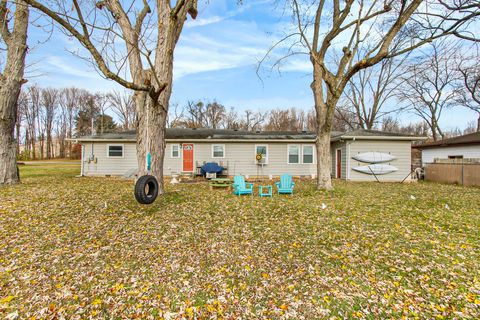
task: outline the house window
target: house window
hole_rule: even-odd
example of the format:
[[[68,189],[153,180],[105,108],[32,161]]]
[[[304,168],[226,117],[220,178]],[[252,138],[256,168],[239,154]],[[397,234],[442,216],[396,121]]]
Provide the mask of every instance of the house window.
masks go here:
[[[262,163],[268,163],[268,146],[266,145],[256,145],[255,148],[255,156],[260,155],[262,155],[262,160],[257,162]]]
[[[180,156],[180,145],[176,144],[172,144],[171,147],[171,157],[174,158],[179,158]]]
[[[297,145],[289,145],[288,148],[288,163],[291,164],[298,164],[300,161],[300,147]]]
[[[306,164],[313,164],[313,146],[309,145],[304,145],[303,148],[303,163]]]
[[[463,159],[463,155],[449,155],[448,158],[451,159]]]
[[[225,156],[225,146],[223,145],[212,145],[212,158],[224,158]]]
[[[124,146],[122,145],[108,145],[108,157],[110,157],[114,158],[118,157],[122,158],[124,156],[123,154],[123,150]]]

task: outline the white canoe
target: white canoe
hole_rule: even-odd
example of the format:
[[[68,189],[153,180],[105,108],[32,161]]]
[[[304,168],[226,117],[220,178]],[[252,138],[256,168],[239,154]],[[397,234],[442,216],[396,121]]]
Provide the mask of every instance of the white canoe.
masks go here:
[[[385,164],[374,164],[366,166],[361,166],[353,167],[352,169],[358,172],[369,174],[381,175],[388,174],[393,172],[398,171],[398,168],[394,166]]]
[[[382,163],[391,161],[395,159],[396,159],[396,157],[392,155],[387,153],[375,152],[366,152],[364,153],[360,153],[356,155],[352,156],[353,159],[361,162],[370,163]]]

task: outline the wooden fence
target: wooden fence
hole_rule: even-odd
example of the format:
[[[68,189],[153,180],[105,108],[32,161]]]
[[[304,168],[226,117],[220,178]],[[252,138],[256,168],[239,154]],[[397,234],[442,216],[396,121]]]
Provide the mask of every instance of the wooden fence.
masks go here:
[[[480,163],[473,161],[463,161],[448,159],[452,161],[439,161],[426,165],[425,170],[425,180],[444,183],[449,183],[470,186],[480,186]]]

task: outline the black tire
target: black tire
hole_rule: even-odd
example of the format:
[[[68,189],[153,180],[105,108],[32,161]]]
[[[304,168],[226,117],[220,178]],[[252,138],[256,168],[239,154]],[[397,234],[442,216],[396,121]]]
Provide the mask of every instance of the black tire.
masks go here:
[[[135,185],[135,190],[134,192],[136,200],[141,204],[150,204],[154,202],[157,197],[159,188],[158,182],[154,176],[150,175],[140,176]]]

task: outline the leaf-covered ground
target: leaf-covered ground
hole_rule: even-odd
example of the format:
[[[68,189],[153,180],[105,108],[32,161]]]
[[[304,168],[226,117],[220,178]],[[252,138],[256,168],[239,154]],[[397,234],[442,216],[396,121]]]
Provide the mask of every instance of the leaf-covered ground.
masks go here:
[[[0,318],[152,318],[305,319],[328,318],[480,318],[480,189],[436,184],[391,184],[335,182],[335,191],[331,194],[317,192],[311,182],[297,183],[295,195],[267,198],[234,196],[223,190],[210,191],[206,184],[168,185],[168,194],[151,206],[137,205],[132,196],[132,182],[114,178],[75,178],[79,164],[26,166],[21,169],[24,184],[0,189]]]

